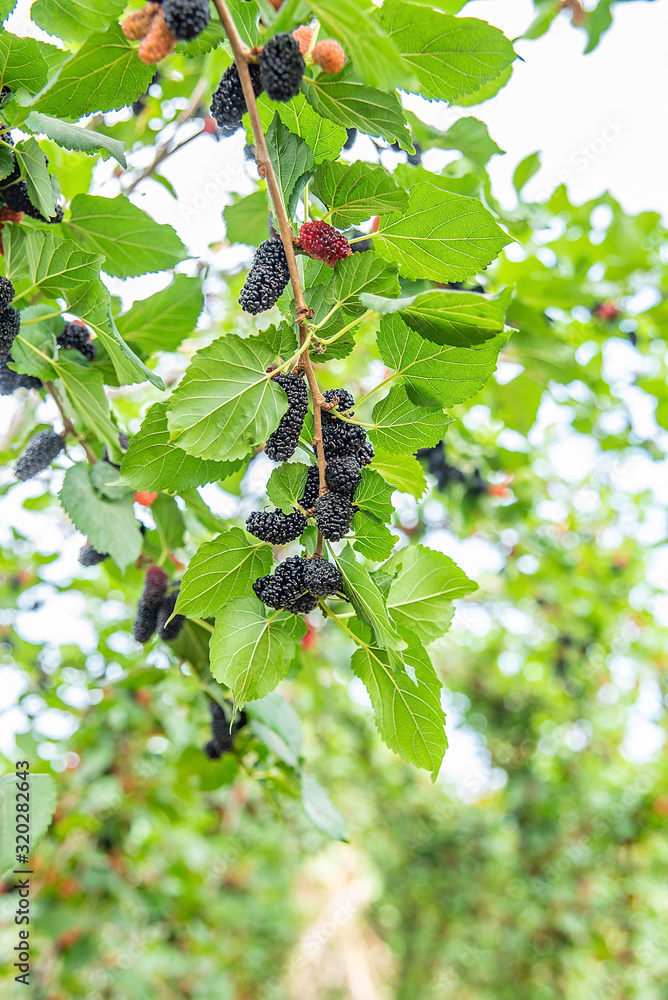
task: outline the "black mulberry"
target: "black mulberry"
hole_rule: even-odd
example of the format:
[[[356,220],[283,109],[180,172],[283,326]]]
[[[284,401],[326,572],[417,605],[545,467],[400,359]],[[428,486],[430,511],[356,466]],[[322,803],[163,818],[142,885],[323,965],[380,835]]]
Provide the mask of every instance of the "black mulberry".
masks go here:
[[[160,638],[164,641],[170,641],[175,639],[179,634],[185,621],[185,616],[178,614],[173,617],[171,621],[168,621],[174,610],[178,596],[180,590],[176,589],[164,597],[158,609],[156,621],[156,630]]]
[[[217,88],[212,97],[211,108],[211,114],[219,128],[230,134],[240,127],[243,115],[248,111],[240,79],[236,65],[233,63],[224,73]],[[261,82],[259,65],[249,64],[249,70],[255,96],[258,97],[262,92],[263,87]]]
[[[286,610],[293,614],[305,614],[315,609],[318,605],[318,598],[312,594],[307,592],[286,606]]]
[[[308,469],[306,484],[303,495],[300,501],[300,505],[306,510],[312,510],[319,495],[320,482],[319,469],[317,465],[311,465]]]
[[[80,550],[78,558],[79,563],[85,567],[96,566],[108,558],[108,554],[98,552],[88,541],[87,544]]]
[[[42,383],[40,379],[32,376],[16,373],[8,367],[7,361],[0,359],[0,395],[11,395],[17,388],[32,389],[38,389],[42,387]],[[11,354],[7,360],[12,361]]]
[[[355,403],[355,400],[352,394],[344,388],[328,389],[322,394],[327,401],[331,403],[334,399],[338,400],[336,408],[339,412],[345,412],[351,410]],[[323,420],[337,420],[332,415],[332,411],[323,410]],[[347,415],[353,416],[352,412]]]
[[[298,94],[306,63],[300,51],[299,43],[289,33],[279,33],[265,44],[260,55],[260,68],[262,84],[270,99],[282,102],[287,102]]]
[[[355,457],[361,468],[362,467],[369,465],[375,456],[375,451],[372,443],[368,440],[366,440]]]
[[[345,412],[349,416],[353,416],[354,396],[344,388],[325,390],[323,394],[328,403],[337,398],[338,402],[333,412],[322,409],[322,425],[323,445],[326,461],[357,455],[360,450],[366,442],[366,430],[360,426],[352,424],[340,419],[334,415],[335,411]]]
[[[297,374],[288,373],[274,376],[272,380],[279,384],[286,394],[289,404],[289,408],[282,418],[277,429],[272,434],[267,441],[265,447],[265,454],[274,462],[286,462],[295,452],[308,408],[308,394],[303,378]]]
[[[360,466],[357,458],[350,457],[332,459],[326,466],[326,482],[329,489],[335,492],[352,496],[361,479]]]
[[[165,24],[175,38],[179,40],[191,40],[201,33],[206,27],[210,18],[209,0],[163,0],[162,8]]]
[[[0,310],[6,310],[8,306],[12,303],[15,293],[14,287],[11,281],[7,278],[3,276],[0,276]]]
[[[61,222],[63,217],[63,211],[61,206],[56,207],[54,216],[48,219],[43,215],[38,208],[33,205],[28,195],[26,181],[23,180],[2,190],[2,197],[9,208],[16,212],[22,212],[31,217],[40,221],[53,224]]]
[[[245,712],[241,711],[234,719],[231,726],[222,707],[216,702],[209,702],[209,708],[211,715],[211,727],[212,739],[204,746],[204,753],[211,759],[218,759],[224,753],[229,752],[233,749],[236,735],[239,729],[247,724],[247,718]]]
[[[32,438],[27,447],[18,459],[15,469],[17,479],[25,481],[37,475],[49,466],[54,459],[60,454],[64,446],[63,437],[51,430],[45,430],[38,433]]]
[[[260,579],[264,582],[261,587],[254,587],[256,594],[266,605],[277,609],[285,608],[307,592],[304,580],[304,571],[306,560],[299,556],[294,556],[285,560],[277,566],[273,575]]]
[[[20,329],[20,314],[18,310],[10,307],[3,310],[0,314],[0,360],[5,361],[9,359],[11,350],[14,340]]]
[[[57,343],[59,347],[65,349],[69,348],[77,350],[86,358],[91,361],[95,359],[97,355],[97,349],[95,344],[91,341],[88,329],[84,324],[77,322],[66,322],[62,332],[57,339]]]
[[[156,630],[158,611],[165,596],[168,583],[168,576],[161,567],[154,565],[149,567],[146,573],[143,592],[138,605],[137,612],[133,628],[134,637],[139,642],[144,643],[148,641]]]
[[[244,311],[254,315],[264,312],[274,306],[285,288],[290,278],[284,247],[280,240],[272,239],[262,242],[255,253],[252,265],[240,294],[239,303]]]
[[[262,540],[275,545],[283,545],[299,537],[307,527],[307,520],[299,510],[287,515],[278,509],[270,512],[252,512],[246,522],[246,527],[249,533]]]
[[[317,556],[307,561],[304,571],[304,582],[311,594],[317,597],[328,597],[341,591],[343,586],[342,576],[337,566],[333,563],[323,558]]]
[[[348,531],[355,511],[348,498],[337,493],[327,492],[318,499],[315,508],[315,516],[318,528],[324,537],[331,541],[337,541],[344,537]]]

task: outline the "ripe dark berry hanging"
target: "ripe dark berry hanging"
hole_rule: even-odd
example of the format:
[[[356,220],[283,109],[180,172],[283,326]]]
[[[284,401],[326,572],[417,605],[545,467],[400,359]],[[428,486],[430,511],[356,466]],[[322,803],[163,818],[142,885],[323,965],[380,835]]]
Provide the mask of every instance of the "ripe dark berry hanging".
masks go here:
[[[108,558],[108,554],[98,552],[88,541],[85,546],[80,550],[78,558],[80,565],[87,567],[94,566],[99,564]]]
[[[276,568],[274,573],[258,579],[253,585],[253,589],[256,595],[268,606],[276,609],[285,608],[307,592],[304,580],[304,571],[306,560],[299,556],[293,556],[280,563]]]
[[[212,97],[211,108],[211,114],[219,128],[230,134],[241,126],[242,117],[247,111],[246,102],[236,64],[233,63],[224,73],[217,88]],[[259,66],[255,64],[249,64],[249,71],[254,93],[257,98],[262,92],[262,86]]]
[[[323,558],[317,556],[307,561],[304,571],[304,582],[313,596],[326,598],[342,591],[343,583],[341,574],[337,566]]]
[[[30,389],[38,389],[42,387],[42,383],[40,379],[33,376],[20,374],[15,372],[8,367],[7,362],[12,360],[11,355],[6,360],[0,359],[0,395],[10,395],[19,388]]]
[[[23,180],[2,190],[1,197],[9,208],[16,212],[23,213],[37,220],[55,225],[63,220],[63,213],[62,206],[57,206],[54,214],[51,218],[46,218],[37,207],[33,205],[28,195],[26,181]]]
[[[335,492],[352,496],[361,479],[360,465],[356,457],[333,458],[326,466],[326,482],[329,489]]]
[[[282,102],[287,102],[297,95],[305,69],[305,62],[300,50],[299,42],[288,33],[279,33],[265,44],[260,55],[260,68],[263,87],[270,99]]]
[[[254,315],[264,312],[274,306],[285,288],[290,278],[284,247],[280,240],[272,239],[262,242],[255,253],[252,265],[239,297],[239,303],[244,311]]]
[[[223,753],[230,752],[233,748],[237,732],[247,724],[247,718],[245,712],[238,713],[230,725],[224,710],[217,702],[209,702],[209,708],[211,715],[211,729],[212,739],[204,746],[204,753],[211,759],[218,759]],[[232,712],[234,707],[230,706]]]
[[[51,430],[44,430],[35,435],[17,461],[15,473],[17,479],[25,481],[37,475],[49,466],[54,459],[60,454],[64,447],[63,437]]]
[[[344,236],[336,229],[323,221],[315,221],[303,224],[299,231],[299,247],[312,258],[333,266],[340,260],[352,255],[352,248]]]
[[[133,628],[134,637],[139,642],[144,643],[148,641],[156,630],[158,610],[165,596],[169,580],[165,571],[160,567],[153,565],[148,568],[145,577],[144,589],[137,608],[137,612]]]
[[[286,462],[295,452],[308,408],[308,396],[307,389],[302,376],[298,374],[289,373],[272,376],[272,380],[278,383],[286,394],[289,404],[289,409],[282,417],[278,427],[267,440],[265,447],[265,453],[274,462]]]
[[[19,332],[20,328],[20,314],[18,310],[11,307],[3,310],[0,314],[0,360],[6,361],[9,359],[12,346],[15,338]]]
[[[308,525],[306,519],[300,511],[295,511],[287,516],[280,509],[272,512],[252,512],[246,522],[246,528],[249,533],[262,540],[275,545],[282,545],[294,540],[302,534]]]
[[[14,286],[10,280],[4,276],[0,276],[0,311],[6,310],[11,304],[14,298],[15,292]]]
[[[303,495],[300,500],[300,505],[307,511],[313,508],[319,495],[320,479],[318,465],[309,466],[306,484]]]
[[[174,611],[176,604],[179,592],[178,588],[165,596],[161,602],[157,612],[156,621],[156,631],[159,637],[164,641],[171,641],[178,637],[185,621],[185,617],[179,614],[175,615],[169,622],[169,620]]]
[[[317,526],[323,537],[331,541],[337,541],[344,537],[348,531],[354,514],[354,509],[347,497],[333,492],[327,492],[320,497],[316,503],[315,510],[315,515]]]
[[[90,339],[88,328],[84,324],[74,321],[65,323],[63,331],[57,339],[57,343],[59,347],[64,349],[69,348],[77,350],[85,357],[91,361],[95,359],[97,355],[97,350],[96,346]]]
[[[162,6],[165,23],[168,29],[177,40],[191,40],[201,33],[206,27],[210,18],[209,0],[163,0]]]

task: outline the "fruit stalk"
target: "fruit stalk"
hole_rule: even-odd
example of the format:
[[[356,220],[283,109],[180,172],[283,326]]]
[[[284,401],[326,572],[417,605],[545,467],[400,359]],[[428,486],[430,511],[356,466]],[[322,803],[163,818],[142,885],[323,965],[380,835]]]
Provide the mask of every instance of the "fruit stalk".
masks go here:
[[[280,235],[284,248],[294,295],[300,339],[300,347],[304,345],[308,333],[306,323],[310,312],[303,293],[294,250],[292,228],[286,214],[281,195],[269,156],[258,110],[248,66],[249,51],[244,45],[228,8],[224,0],[214,0],[214,4],[228,38],[239,74],[253,133],[256,151],[255,156],[258,172],[266,181],[278,224]],[[326,466],[321,431],[321,407],[330,408],[318,386],[307,347],[301,355],[301,365],[307,377],[313,404],[315,433],[314,440],[319,469],[321,494],[326,490],[325,471]],[[317,554],[322,553],[322,538],[318,533]]]

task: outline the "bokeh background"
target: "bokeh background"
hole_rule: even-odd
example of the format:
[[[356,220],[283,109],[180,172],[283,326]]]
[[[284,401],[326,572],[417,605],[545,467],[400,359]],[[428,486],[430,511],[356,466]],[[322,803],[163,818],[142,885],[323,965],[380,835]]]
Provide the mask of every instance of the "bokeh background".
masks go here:
[[[490,128],[460,149],[442,149],[432,135],[418,170],[441,172],[458,192],[483,194],[516,241],[480,279],[486,291],[514,288],[507,322],[515,329],[494,378],[448,430],[445,447],[420,457],[430,486],[421,501],[395,493],[399,545],[417,541],[451,555],[481,588],[458,604],[451,632],[431,650],[444,684],[450,746],[438,782],[405,766],[379,741],[363,687],[349,672],[349,646],[313,615],[296,670],[266,707],[266,719],[289,746],[280,757],[243,729],[235,754],[213,763],[203,757],[208,715],[201,681],[184,660],[163,645],[141,648],[129,632],[142,576],[79,568],[81,540],[54,501],[68,459],[38,480],[16,487],[9,467],[0,474],[0,743],[5,771],[19,755],[56,778],[58,798],[53,825],[34,856],[34,995],[45,1000],[185,997],[200,1000],[557,1000],[664,1000],[668,978],[668,800],[666,746],[668,583],[668,429],[665,188],[666,130],[657,118],[656,95],[666,92],[668,8],[661,2],[621,2],[597,49],[585,56],[586,37],[565,11],[540,38],[518,40],[514,77],[497,96],[474,110],[421,103],[419,115],[441,132],[472,113]],[[205,278],[205,305],[196,334],[159,358],[159,372],[173,385],[195,349],[222,331],[248,328],[235,303],[253,247],[228,243],[221,211],[255,187],[255,165],[244,158],[244,134],[219,142],[206,130],[205,103],[183,125],[176,122],[201,79],[175,58],[174,76],[156,80],[141,107],[107,116],[105,124],[133,149],[129,175],[45,145],[66,195],[89,169],[95,194],[125,192],[159,221],[173,224],[193,256],[176,270]],[[288,781],[290,753],[303,756],[347,823],[348,843],[334,842],[308,820]],[[238,525],[263,499],[271,464],[259,454],[245,476],[199,490],[214,516]],[[329,364],[321,384],[365,392],[384,377],[369,328],[351,357]],[[48,401],[0,398],[0,450],[5,466],[15,458],[14,440],[53,418]],[[463,13],[487,19],[513,37],[524,34],[537,12],[529,0],[472,0]],[[120,418],[134,431],[157,392],[134,386],[111,392]],[[108,282],[123,309],[168,285],[171,274]],[[407,171],[406,157],[360,137],[348,154]],[[201,522],[176,517],[175,548],[185,560],[206,533]],[[140,178],[160,143],[190,141],[159,168],[165,182]],[[0,895],[0,953],[13,948],[13,899]],[[26,3],[13,16],[12,31],[26,26]],[[153,515],[137,508],[150,529]]]

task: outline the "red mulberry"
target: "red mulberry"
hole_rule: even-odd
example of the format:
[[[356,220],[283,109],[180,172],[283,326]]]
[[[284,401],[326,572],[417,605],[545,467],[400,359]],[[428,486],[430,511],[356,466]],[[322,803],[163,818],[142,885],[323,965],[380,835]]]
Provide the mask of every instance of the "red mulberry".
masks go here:
[[[321,261],[333,267],[338,261],[351,255],[352,249],[345,237],[336,229],[323,221],[316,221],[303,224],[299,231],[299,245],[302,250],[315,260]]]
[[[255,253],[252,265],[240,294],[239,303],[244,311],[256,315],[273,307],[284,290],[290,278],[284,247],[280,240],[272,239],[262,242]]]
[[[289,404],[289,409],[282,417],[278,427],[267,440],[265,447],[265,454],[274,462],[286,462],[295,452],[308,408],[308,394],[303,377],[297,374],[289,373],[272,376],[273,380],[279,384],[286,394]]]
[[[35,435],[17,461],[15,472],[17,479],[25,481],[37,475],[49,466],[54,459],[60,454],[64,447],[64,440],[60,435],[51,430],[45,430]]]
[[[305,67],[305,62],[300,50],[299,42],[288,33],[279,33],[265,44],[260,55],[260,68],[262,84],[270,99],[281,102],[287,102],[298,94]]]

